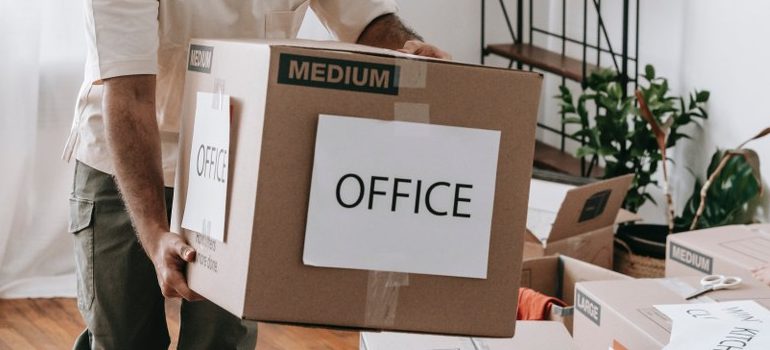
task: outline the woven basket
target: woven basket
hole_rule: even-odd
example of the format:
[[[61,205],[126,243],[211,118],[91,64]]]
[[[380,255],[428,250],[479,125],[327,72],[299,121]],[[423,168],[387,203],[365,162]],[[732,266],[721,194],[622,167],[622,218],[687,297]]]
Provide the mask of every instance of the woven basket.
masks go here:
[[[659,278],[664,277],[665,271],[665,259],[661,259],[640,255],[633,253],[627,243],[615,237],[614,262],[614,270],[623,274],[636,278]]]

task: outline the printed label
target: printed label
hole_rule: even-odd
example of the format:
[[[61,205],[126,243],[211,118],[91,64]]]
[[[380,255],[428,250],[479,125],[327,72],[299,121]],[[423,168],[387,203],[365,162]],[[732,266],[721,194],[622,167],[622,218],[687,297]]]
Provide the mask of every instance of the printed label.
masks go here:
[[[397,79],[399,67],[392,65],[335,59],[289,54],[281,54],[279,64],[278,83],[323,88],[393,95],[398,95],[398,84]]]
[[[713,259],[710,257],[679,245],[672,242],[670,246],[669,257],[673,260],[695,269],[706,274],[712,274],[713,263]]]
[[[578,222],[582,222],[593,219],[601,215],[604,211],[609,198],[611,194],[611,190],[606,190],[596,193],[587,199],[585,203]]]
[[[363,118],[321,115],[318,124],[305,235],[303,258],[305,264],[315,266],[426,274],[486,279],[496,179],[500,131],[396,121],[386,121]]]
[[[578,289],[576,292],[575,304],[575,308],[581,313],[592,321],[598,326],[600,326],[601,316],[601,305],[590,298],[584,294]]]
[[[188,62],[188,70],[193,71],[205,73],[211,73],[211,67],[213,56],[213,47],[192,44],[190,47]]]

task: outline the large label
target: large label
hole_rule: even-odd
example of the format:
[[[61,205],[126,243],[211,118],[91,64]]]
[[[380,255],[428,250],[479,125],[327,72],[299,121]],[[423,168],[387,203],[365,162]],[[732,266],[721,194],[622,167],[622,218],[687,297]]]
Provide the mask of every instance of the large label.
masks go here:
[[[480,278],[486,278],[500,134],[495,131],[415,123],[322,115],[319,119],[307,220],[304,255],[305,265]]]
[[[197,98],[192,143],[189,157],[188,182],[185,206],[182,223],[182,227],[208,236],[219,241],[224,241],[229,164],[230,110],[229,106],[230,97],[226,95],[220,97],[210,93],[197,92]],[[220,108],[213,108],[212,102],[215,98],[225,100]]]
[[[289,54],[280,54],[278,77],[278,83],[322,88],[394,95],[398,95],[398,67],[394,65],[335,59]]]
[[[673,242],[670,245],[669,257],[673,260],[683,264],[706,274],[712,274],[713,266],[713,259],[710,257],[679,245]]]
[[[582,291],[578,289],[575,296],[575,307],[578,311],[589,319],[598,326],[602,325],[601,324],[601,305],[582,293]]]

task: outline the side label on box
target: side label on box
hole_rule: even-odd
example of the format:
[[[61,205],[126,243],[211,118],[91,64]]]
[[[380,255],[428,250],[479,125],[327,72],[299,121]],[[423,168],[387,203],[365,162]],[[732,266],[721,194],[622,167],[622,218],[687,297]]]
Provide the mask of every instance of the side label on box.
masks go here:
[[[312,87],[394,95],[398,95],[398,78],[399,68],[393,65],[335,59],[289,54],[281,54],[279,60],[278,83]]]
[[[706,274],[712,274],[713,266],[713,259],[710,257],[679,245],[671,241],[669,254],[669,258]]]
[[[582,293],[582,291],[578,289],[576,292],[575,301],[575,306],[579,311],[582,314],[588,318],[592,321],[598,326],[600,326],[601,320],[601,305]]]
[[[213,56],[213,47],[198,45],[191,44],[190,47],[188,61],[188,70],[193,71],[205,73],[211,73],[211,67]]]
[[[587,199],[582,210],[579,220],[580,223],[599,217],[603,213],[606,207],[609,198],[612,192],[611,190],[606,190],[596,193]]]
[[[222,108],[216,109],[212,107],[212,99],[219,97],[210,93],[198,92],[197,97],[193,135],[189,158],[187,193],[181,227],[186,229],[203,234],[224,243],[225,237],[225,226],[229,165],[230,125],[230,96],[226,95],[221,97],[225,101]]]
[[[306,265],[476,278],[486,278],[496,180],[500,135],[499,131],[395,121],[321,115],[318,125],[306,227],[303,261]]]

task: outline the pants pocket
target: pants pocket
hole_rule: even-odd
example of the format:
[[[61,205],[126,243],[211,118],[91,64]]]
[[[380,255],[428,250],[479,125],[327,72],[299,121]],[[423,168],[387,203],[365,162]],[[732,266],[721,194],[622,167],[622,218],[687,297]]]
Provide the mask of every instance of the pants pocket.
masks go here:
[[[94,202],[90,200],[72,197],[69,201],[69,205],[70,209],[68,231],[74,235],[74,245],[77,281],[78,307],[82,313],[90,309],[94,300],[94,275],[93,271],[94,257],[94,232],[93,218]]]

